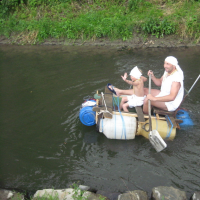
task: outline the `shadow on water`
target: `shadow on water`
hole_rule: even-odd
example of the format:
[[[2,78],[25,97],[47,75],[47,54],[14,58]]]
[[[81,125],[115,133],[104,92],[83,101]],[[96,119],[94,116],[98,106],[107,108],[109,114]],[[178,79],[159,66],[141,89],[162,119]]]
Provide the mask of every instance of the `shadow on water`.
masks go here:
[[[159,154],[155,152],[148,140],[140,136],[131,141],[111,140],[106,138],[103,134],[96,132],[95,126],[89,127],[82,125],[79,119],[80,106],[86,98],[93,97],[97,90],[102,91],[108,82],[123,88],[129,88],[120,77],[124,72],[128,72],[136,65],[142,69],[145,75],[150,68],[159,77],[164,73],[163,62],[166,56],[173,55],[178,58],[180,64],[185,74],[185,89],[189,89],[199,74],[199,48],[181,49],[154,49],[121,51],[100,47],[89,47],[33,46],[29,47],[1,46],[0,51],[1,104],[2,112],[0,124],[1,128],[0,145],[1,159],[0,188],[18,188],[26,190],[34,190],[46,188],[66,188],[71,183],[79,181],[83,184],[102,190],[121,192],[138,189],[145,190],[150,194],[153,187],[158,186],[172,186],[187,192],[190,196],[194,190],[199,190],[200,169],[198,168],[200,161],[199,156],[200,146],[199,148],[200,109],[199,102],[200,96],[199,92],[200,86],[198,81],[183,105],[187,109],[195,125],[177,131],[177,135],[173,142],[167,141],[168,148]]]

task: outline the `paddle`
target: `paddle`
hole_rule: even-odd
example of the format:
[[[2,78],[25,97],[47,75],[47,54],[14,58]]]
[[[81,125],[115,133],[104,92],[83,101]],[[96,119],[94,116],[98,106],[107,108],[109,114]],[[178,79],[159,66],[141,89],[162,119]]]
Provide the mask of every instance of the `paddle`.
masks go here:
[[[149,138],[150,142],[156,150],[158,152],[162,151],[163,149],[167,147],[167,145],[164,141],[160,135],[157,130],[153,130],[152,132],[152,128],[151,113],[151,102],[152,101],[148,100],[148,105],[149,121],[149,131],[150,129]],[[149,94],[151,94],[151,73],[149,76]]]

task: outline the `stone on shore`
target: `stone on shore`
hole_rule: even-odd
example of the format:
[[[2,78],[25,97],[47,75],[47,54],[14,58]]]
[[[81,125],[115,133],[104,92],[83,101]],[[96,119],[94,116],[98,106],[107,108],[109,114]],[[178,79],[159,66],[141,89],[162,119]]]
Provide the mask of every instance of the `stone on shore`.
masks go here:
[[[70,200],[79,199],[96,200],[102,200],[100,199],[108,200],[107,198],[99,194],[97,194],[87,191],[83,191],[81,192],[80,188],[78,189],[67,188],[69,189],[64,189],[56,190],[50,189],[38,190],[34,195],[33,200],[39,200],[40,198],[44,198],[46,197],[47,199],[51,197],[51,198],[53,197],[58,200]],[[85,186],[84,188],[86,189]]]
[[[106,197],[110,200],[118,200],[118,196],[122,193],[112,192],[111,192],[100,190],[99,190],[95,193],[98,194],[99,194]]]
[[[97,194],[87,191],[85,192],[83,192],[85,193],[81,196],[84,197],[88,200],[103,200],[101,199],[106,200],[110,200],[104,196],[100,195],[101,194]]]
[[[24,200],[24,195],[16,192],[13,192],[9,190],[0,189],[0,200],[6,200],[10,199],[15,200]]]
[[[48,189],[38,190],[34,195],[33,200],[36,200],[41,198],[41,197],[45,198],[44,197],[48,198],[49,197],[53,197],[60,200],[66,199],[64,200],[74,200],[73,196],[75,191],[73,190],[75,189],[69,188],[67,189],[59,189],[61,190]]]
[[[119,195],[118,200],[131,200],[129,199],[134,200],[148,200],[148,196],[147,193],[141,190],[136,190],[132,191],[122,194]]]
[[[195,191],[191,198],[189,199],[192,200],[200,200],[200,191]]]
[[[185,192],[180,190],[173,187],[160,186],[158,187],[154,187],[152,190],[152,200],[160,200],[164,199],[177,200],[187,200],[186,194]]]

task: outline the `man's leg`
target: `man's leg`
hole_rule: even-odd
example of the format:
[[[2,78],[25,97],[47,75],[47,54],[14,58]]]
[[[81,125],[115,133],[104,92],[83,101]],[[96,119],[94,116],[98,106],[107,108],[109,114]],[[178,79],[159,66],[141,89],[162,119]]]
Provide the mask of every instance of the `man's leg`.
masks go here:
[[[143,106],[143,110],[144,114],[148,114],[148,100],[149,99],[145,98]],[[153,101],[151,101],[151,105],[152,105],[156,107],[161,106],[159,108],[163,109],[165,107],[163,106],[167,107],[165,106],[164,102],[154,102],[154,103],[159,105],[157,106],[158,105],[153,105]],[[151,89],[151,93],[153,96],[157,96],[160,92],[160,90],[155,89]],[[147,89],[149,88],[144,88],[145,95],[147,95],[149,90]]]
[[[153,106],[161,109],[164,110],[168,111],[167,106],[166,108],[165,102],[157,102],[151,101],[151,106]]]

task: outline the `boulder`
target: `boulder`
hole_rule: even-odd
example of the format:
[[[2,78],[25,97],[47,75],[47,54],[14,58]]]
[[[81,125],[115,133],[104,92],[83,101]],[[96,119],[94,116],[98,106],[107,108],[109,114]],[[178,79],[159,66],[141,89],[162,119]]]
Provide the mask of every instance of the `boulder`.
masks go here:
[[[85,191],[87,191],[91,188],[89,186],[81,185],[79,185],[78,188]]]
[[[148,200],[148,196],[146,192],[141,190],[133,190],[135,191],[130,191],[126,193],[122,194],[121,193],[118,197],[118,200],[131,200],[129,199],[134,200]]]
[[[175,200],[187,200],[186,194],[185,192],[180,190],[173,187],[160,186],[158,187],[154,187],[152,190],[152,200],[160,200],[164,199]]]
[[[74,200],[73,196],[75,193],[74,189],[70,188],[68,189],[62,189],[58,190],[50,189],[45,189],[36,191],[36,192],[33,197],[33,200],[37,200],[38,198],[38,200],[42,197],[43,198],[51,198],[53,197],[60,200],[66,199],[64,200]]]
[[[81,196],[84,197],[88,200],[110,200],[104,196],[100,195],[101,194],[97,194],[87,191],[85,192],[83,192],[85,193]]]
[[[88,186],[83,185],[79,185],[78,188],[85,191],[89,191],[95,193],[97,192],[97,190]]]
[[[99,194],[106,197],[110,200],[118,200],[118,196],[122,193],[118,193],[114,192],[116,193],[101,190],[99,190],[95,193],[98,194]]]
[[[8,190],[0,189],[0,200],[8,200],[10,199],[15,200],[24,200],[24,195],[19,193]]]
[[[190,199],[191,200],[200,200],[200,191],[196,191],[192,196]]]

